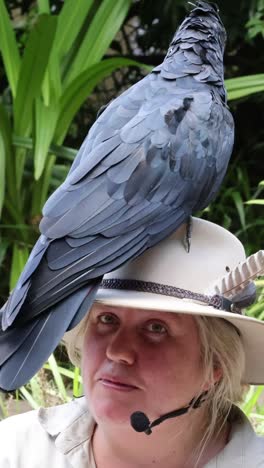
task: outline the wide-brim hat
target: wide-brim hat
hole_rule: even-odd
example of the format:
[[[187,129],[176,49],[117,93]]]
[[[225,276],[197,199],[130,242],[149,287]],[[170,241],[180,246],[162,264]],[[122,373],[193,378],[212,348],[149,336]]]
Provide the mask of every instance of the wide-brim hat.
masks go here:
[[[243,342],[246,360],[243,382],[253,384],[264,384],[264,360],[260,358],[263,349],[264,339],[264,322],[244,315],[239,306],[231,300],[242,289],[247,286],[252,277],[261,271],[264,256],[261,250],[259,257],[251,257],[250,261],[245,263],[246,258],[243,246],[239,240],[227,230],[213,223],[197,218],[192,219],[190,252],[186,248],[186,225],[182,225],[175,233],[155,246],[149,249],[140,256],[111,273],[106,274],[96,296],[95,302],[114,307],[123,307],[148,310],[156,310],[170,312],[222,318],[233,324],[239,331]]]

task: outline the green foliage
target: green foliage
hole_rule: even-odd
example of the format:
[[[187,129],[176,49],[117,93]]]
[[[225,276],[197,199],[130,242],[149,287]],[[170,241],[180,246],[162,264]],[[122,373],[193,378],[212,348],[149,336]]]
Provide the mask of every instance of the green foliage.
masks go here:
[[[253,425],[255,430],[259,435],[264,436],[264,406],[263,402],[264,390],[264,385],[260,386],[251,386],[249,390],[246,395],[245,399],[241,407],[244,412],[250,419]]]
[[[78,110],[97,84],[114,70],[123,66],[138,65],[135,61],[118,57],[102,59],[127,14],[131,0],[104,0],[98,5],[94,0],[66,1],[58,15],[51,15],[48,1],[38,0],[38,10],[29,32],[25,39],[22,58],[19,53],[20,45],[16,39],[4,0],[0,0],[0,48],[8,87],[4,89],[0,103],[0,162],[1,166],[0,183],[1,241],[1,249],[2,263],[8,270],[11,264],[9,279],[9,288],[13,287],[27,258],[29,250],[35,242],[38,232],[36,227],[41,215],[41,209],[49,193],[61,183],[66,175],[65,152],[59,152],[62,158],[58,157],[58,152],[52,150],[60,147]],[[25,141],[30,142],[30,146],[24,145]]]
[[[257,5],[253,8],[251,12],[249,21],[245,24],[248,30],[248,37],[251,39],[255,38],[258,34],[261,34],[264,39],[264,0],[258,0]]]
[[[264,205],[264,199],[257,198],[258,194],[259,196],[261,192],[264,191],[264,180],[262,181],[260,181],[258,185],[258,189],[256,195],[257,196],[252,199],[247,201],[246,204],[251,205]]]
[[[252,75],[228,79],[225,81],[229,101],[241,98],[256,93],[264,91],[264,74],[259,74],[257,75]]]
[[[19,53],[15,38],[15,34],[13,30],[12,25],[9,19],[8,13],[5,7],[3,0],[0,0],[0,28],[1,34],[0,47],[0,51],[2,55],[5,68],[8,79],[13,96],[17,95],[16,94],[17,85],[19,74],[20,64],[20,60]]]

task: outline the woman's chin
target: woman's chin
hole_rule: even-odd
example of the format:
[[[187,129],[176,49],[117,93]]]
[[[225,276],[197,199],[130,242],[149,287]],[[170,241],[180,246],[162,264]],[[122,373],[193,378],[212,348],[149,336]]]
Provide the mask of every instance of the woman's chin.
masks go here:
[[[90,399],[89,404],[92,413],[94,417],[97,422],[114,424],[121,425],[126,425],[130,428],[130,417],[133,412],[139,410],[139,406],[134,402],[125,401],[105,398],[96,398],[94,399]]]
[[[128,408],[121,408],[114,404],[105,404],[101,402],[101,403],[97,405],[93,408],[93,412],[96,420],[102,423],[108,423],[120,425],[124,425],[128,427],[130,426],[130,416],[133,411],[129,412]]]
[[[87,395],[86,394],[90,409],[96,420],[101,422],[106,421],[116,424],[126,424],[130,427],[130,417],[133,412],[136,411],[142,410],[142,402],[140,402],[141,398],[135,394],[135,391],[120,391],[117,389],[101,385],[93,389],[94,390]]]

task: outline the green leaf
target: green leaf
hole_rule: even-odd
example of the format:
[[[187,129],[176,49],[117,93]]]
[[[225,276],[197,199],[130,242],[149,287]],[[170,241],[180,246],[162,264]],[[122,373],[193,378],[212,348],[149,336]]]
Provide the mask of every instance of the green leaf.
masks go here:
[[[50,9],[49,0],[37,0],[39,14],[44,14],[44,13],[48,14],[50,13]]]
[[[50,53],[56,30],[57,18],[47,15],[41,15],[30,34],[25,50],[21,66],[17,90],[17,95],[14,102],[14,130],[15,134],[23,136],[28,136],[33,126],[33,107],[34,99],[41,94],[41,88]],[[26,152],[19,148],[16,152],[16,167],[15,171],[16,177],[16,190],[20,190],[26,156]]]
[[[10,244],[10,242],[9,240],[0,238],[0,268],[3,262],[8,248]]]
[[[242,227],[245,229],[245,215],[244,206],[240,193],[236,191],[232,191],[231,196],[232,197],[237,209]]]
[[[45,403],[43,396],[44,396],[44,393],[42,389],[42,385],[41,379],[40,379],[38,374],[37,374],[32,378],[30,379],[29,384],[31,392],[30,394],[38,406],[43,406]]]
[[[2,142],[2,149],[0,157],[1,161],[0,182],[0,214],[1,216],[1,208],[4,200],[2,197],[4,196],[5,184],[6,186],[6,191],[11,201],[16,204],[18,210],[18,204],[16,188],[15,180],[14,167],[14,163],[12,143],[12,137],[11,126],[9,118],[6,110],[0,102],[0,139]]]
[[[80,0],[73,5],[71,0],[67,0],[64,4],[62,9],[58,17],[58,21],[55,39],[53,43],[52,51],[44,80],[42,89],[43,93],[44,101],[47,106],[55,100],[58,100],[62,93],[61,72],[61,58],[69,51],[85,20],[93,1],[94,0]]]
[[[51,153],[57,156],[67,160],[72,163],[77,153],[76,149],[60,145],[51,144],[50,148],[49,149],[49,153]],[[33,140],[30,138],[13,136],[12,141],[13,145],[20,148],[28,149],[32,150],[33,148]]]
[[[35,184],[33,189],[32,198],[31,217],[33,218],[40,215],[44,204],[47,198],[48,193],[50,185],[52,172],[55,160],[55,155],[49,155],[45,166],[45,170],[40,180]]]
[[[104,59],[101,63],[93,65],[90,67],[73,81],[65,90],[62,97],[60,105],[60,114],[58,120],[58,124],[55,133],[55,139],[56,143],[61,143],[63,140],[76,113],[82,104],[87,98],[97,84],[105,77],[115,70],[121,67],[134,65],[135,66],[142,66],[138,62],[123,58]]]
[[[25,50],[21,66],[17,90],[17,95],[14,104],[15,135],[28,136],[33,125],[33,119],[32,112],[34,99],[41,94],[41,87],[48,62],[56,30],[57,18],[49,15],[41,15],[30,34]]]
[[[0,396],[0,410],[2,414],[1,420],[7,417],[8,417],[8,411],[6,405],[7,401],[6,396],[3,395],[5,394],[1,395]]]
[[[246,86],[256,86],[263,85],[264,83],[264,74],[257,74],[253,75],[247,75],[234,78],[232,78],[225,80],[225,84],[228,90],[232,91],[231,90],[239,88]]]
[[[34,176],[37,181],[42,174],[45,167],[46,161],[48,154],[50,145],[53,138],[54,133],[57,122],[59,109],[56,103],[52,103],[47,107],[40,98],[36,98],[36,131],[35,138],[34,161]]]
[[[263,320],[264,303],[257,303],[252,306],[247,310],[246,315],[251,316],[258,319]]]
[[[90,25],[74,60],[67,78],[67,85],[71,82],[82,72],[92,65],[100,61],[106,52],[108,48],[118,31],[127,14],[132,0],[107,0],[103,0],[94,17]]]
[[[80,397],[83,393],[83,387],[82,382],[80,385],[80,374],[81,376],[80,368],[76,366],[74,369],[74,373],[73,388],[73,395],[75,398]]]
[[[257,93],[264,91],[264,84],[263,86],[253,87],[246,87],[242,89],[232,91],[228,93],[228,99],[229,101],[242,98]]]
[[[14,222],[15,224],[16,225],[21,226],[24,224],[24,220],[22,218],[20,210],[19,211],[18,206],[13,203],[6,197],[5,202],[5,208],[10,218],[10,222]],[[24,241],[23,230],[22,228],[22,230],[22,235]]]
[[[259,386],[257,387],[252,387],[248,397],[246,400],[246,402],[242,405],[242,409],[247,416],[250,416],[250,414],[255,407],[257,403],[257,402],[264,390],[264,386]]]
[[[66,0],[61,11],[59,16],[58,25],[55,44],[56,44],[56,51],[59,57],[63,56],[69,51],[72,46],[74,41],[79,33],[84,22],[91,7],[95,0],[77,0],[79,1],[74,3],[74,8],[72,0]]]
[[[51,371],[53,375],[54,379],[55,382],[61,398],[65,401],[69,401],[69,398],[66,391],[57,363],[53,354],[49,357],[48,361],[50,368]]]
[[[6,151],[5,142],[1,133],[1,128],[0,131],[0,168],[1,166],[0,175],[0,216],[1,218],[1,214],[4,200],[5,192],[5,176],[6,170],[5,165],[6,155]]]
[[[53,166],[53,170],[52,174],[54,177],[58,177],[60,179],[65,179],[69,171],[69,165],[56,164]]]
[[[4,106],[0,102],[0,165],[1,169],[0,174],[0,217],[1,215],[5,194],[5,190],[6,180],[9,184],[8,189],[9,189],[9,193],[13,193],[14,184],[12,179],[14,175],[10,174],[11,152],[12,154],[11,141],[11,128],[9,118]]]
[[[62,91],[61,75],[60,68],[59,57],[54,49],[55,41],[54,41],[52,50],[46,72],[43,82],[42,87],[42,92],[45,106],[48,106],[52,104],[54,105],[59,99],[61,95]]]
[[[19,277],[24,267],[29,255],[28,248],[17,244],[15,243],[13,246],[13,252],[11,269],[10,280],[10,290],[12,290],[16,284]]]
[[[22,149],[19,148],[15,150],[15,169],[14,173],[15,177],[15,188],[18,194],[19,190],[20,192],[24,168],[26,157],[26,151]]]
[[[12,93],[13,97],[17,96],[16,95],[17,86],[20,67],[20,58],[17,44],[11,21],[10,21],[8,13],[3,0],[0,0],[0,50],[2,55],[6,73]]]
[[[40,202],[39,209],[39,213],[41,212],[44,205],[47,199],[50,185],[50,183],[52,172],[56,159],[54,155],[50,155],[50,156],[47,163],[43,177],[41,192]]]
[[[25,399],[34,410],[38,409],[40,405],[35,400],[28,390],[24,387],[24,386],[20,388],[20,391],[21,393]]]
[[[0,224],[0,228],[2,229],[9,230],[14,228],[19,230],[19,229],[23,230],[26,229],[30,231],[32,231],[32,226],[31,226],[24,224],[19,225],[17,224]]]
[[[248,205],[264,205],[264,199],[259,199],[257,200],[250,200],[246,202],[244,202]]]
[[[232,100],[247,96],[259,92],[264,91],[264,74],[259,74],[255,75],[249,75],[225,80],[225,84],[227,89],[228,97],[229,100]]]
[[[75,371],[74,372],[70,370],[60,366],[58,366],[58,369],[61,375],[63,375],[73,380],[76,378]],[[43,366],[45,370],[46,369],[50,370],[50,367],[48,363],[47,363]],[[78,380],[79,384],[82,384],[82,377],[80,376],[79,375]]]

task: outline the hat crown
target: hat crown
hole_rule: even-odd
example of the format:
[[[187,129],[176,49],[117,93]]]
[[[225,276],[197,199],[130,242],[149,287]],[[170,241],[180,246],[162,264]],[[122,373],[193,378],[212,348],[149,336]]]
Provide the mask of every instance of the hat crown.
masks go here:
[[[237,238],[225,229],[213,223],[197,218],[192,218],[191,248],[188,254],[184,245],[184,240],[186,233],[186,225],[182,225],[178,230],[169,237],[150,249],[146,251],[139,257],[129,262],[122,267],[104,276],[104,279],[122,279],[152,282],[184,289],[203,294],[210,290],[216,282],[239,264],[245,260],[245,252],[242,244]]]

